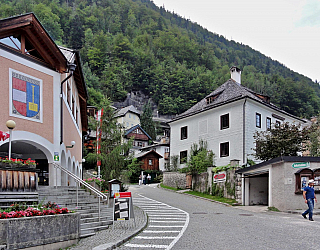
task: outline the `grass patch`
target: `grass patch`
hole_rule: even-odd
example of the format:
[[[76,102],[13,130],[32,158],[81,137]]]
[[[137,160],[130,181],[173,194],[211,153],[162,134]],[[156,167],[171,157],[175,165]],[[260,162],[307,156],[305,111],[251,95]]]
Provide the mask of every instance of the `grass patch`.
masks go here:
[[[237,202],[236,201],[235,199],[231,199],[222,197],[214,196],[195,191],[186,191],[185,193],[201,197],[217,201],[225,203],[232,205]]]
[[[270,211],[274,211],[279,212],[281,211],[275,207],[268,207],[269,212]]]
[[[172,190],[176,191],[181,190],[181,189],[168,186],[164,185],[162,183],[159,185],[163,188]]]

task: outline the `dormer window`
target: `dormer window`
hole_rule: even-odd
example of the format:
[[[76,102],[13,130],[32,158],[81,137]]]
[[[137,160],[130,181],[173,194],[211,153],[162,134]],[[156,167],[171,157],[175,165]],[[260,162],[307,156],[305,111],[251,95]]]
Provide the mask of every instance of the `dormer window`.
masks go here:
[[[207,105],[213,103],[222,92],[222,91],[214,95],[207,97],[206,100]]]

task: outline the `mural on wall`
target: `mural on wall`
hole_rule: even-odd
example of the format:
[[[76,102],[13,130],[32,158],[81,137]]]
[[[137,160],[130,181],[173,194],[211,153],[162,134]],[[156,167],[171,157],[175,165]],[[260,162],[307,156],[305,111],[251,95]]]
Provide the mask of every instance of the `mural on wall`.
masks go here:
[[[42,122],[42,80],[36,78],[14,70],[10,69],[10,116],[13,116],[34,121]]]

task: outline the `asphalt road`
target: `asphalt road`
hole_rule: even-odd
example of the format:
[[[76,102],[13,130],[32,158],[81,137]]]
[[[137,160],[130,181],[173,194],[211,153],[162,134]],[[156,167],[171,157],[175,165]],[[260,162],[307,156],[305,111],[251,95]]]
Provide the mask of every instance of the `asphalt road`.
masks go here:
[[[146,230],[117,249],[168,249],[181,250],[206,249],[210,250],[215,249],[291,249],[320,249],[320,217],[315,216],[315,221],[311,222],[302,218],[300,214],[290,214],[278,212],[269,212],[257,213],[223,205],[193,197],[157,188],[153,185],[149,186],[132,186],[129,191],[133,193],[133,203],[145,210],[149,217],[149,223]],[[156,232],[152,230],[158,230],[162,232]]]

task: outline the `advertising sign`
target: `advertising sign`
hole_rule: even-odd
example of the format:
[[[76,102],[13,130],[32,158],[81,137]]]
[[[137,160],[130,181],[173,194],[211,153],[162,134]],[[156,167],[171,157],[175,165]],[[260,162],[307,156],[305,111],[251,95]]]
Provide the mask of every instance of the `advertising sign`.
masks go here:
[[[226,173],[224,170],[223,172],[219,172],[214,174],[213,178],[213,182],[215,183],[220,182],[225,182],[226,180]]]

